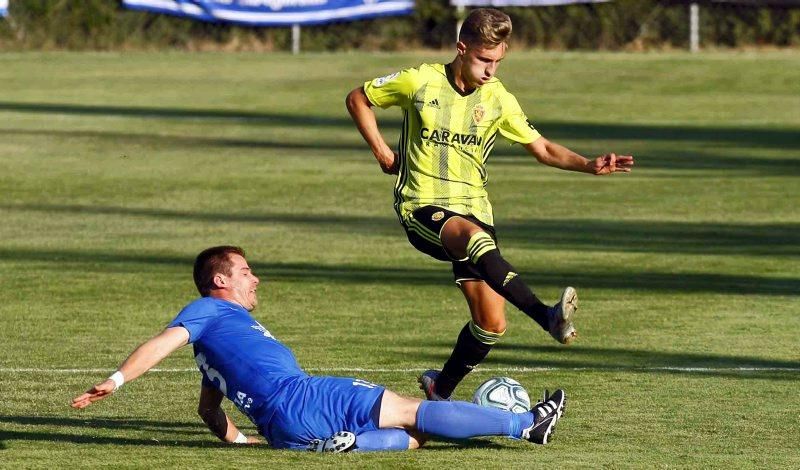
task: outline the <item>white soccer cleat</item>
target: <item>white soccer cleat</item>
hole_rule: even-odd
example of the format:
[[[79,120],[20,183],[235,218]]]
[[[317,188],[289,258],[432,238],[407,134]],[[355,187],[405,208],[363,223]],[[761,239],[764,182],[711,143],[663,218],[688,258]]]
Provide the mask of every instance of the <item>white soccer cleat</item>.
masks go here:
[[[351,432],[345,431],[341,431],[326,439],[315,439],[310,442],[307,448],[310,452],[325,453],[338,453],[349,452],[355,448],[356,440],[356,436]]]
[[[562,293],[560,302],[548,310],[549,332],[554,339],[563,344],[569,344],[576,338],[577,334],[572,321],[574,314],[578,307],[577,291],[572,287],[566,287]]]

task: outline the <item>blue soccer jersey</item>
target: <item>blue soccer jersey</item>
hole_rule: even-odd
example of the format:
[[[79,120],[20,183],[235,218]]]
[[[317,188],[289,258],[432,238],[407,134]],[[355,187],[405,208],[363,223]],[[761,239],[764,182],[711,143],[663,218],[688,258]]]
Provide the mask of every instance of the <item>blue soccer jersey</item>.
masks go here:
[[[203,377],[203,384],[218,389],[260,428],[267,424],[284,399],[283,390],[286,385],[308,377],[298,364],[291,350],[276,339],[240,305],[219,299],[203,297],[187,305],[167,327],[185,327],[190,335],[189,342],[193,344],[195,359]]]
[[[379,406],[384,388],[362,380],[351,378],[311,377],[301,369],[290,349],[278,341],[240,305],[219,299],[205,297],[188,304],[167,327],[185,327],[190,333],[189,342],[193,344],[195,359],[202,374],[204,385],[218,389],[229,399],[258,427],[259,432],[267,438],[272,446],[279,448],[302,449],[313,439],[326,439],[339,430],[357,433],[377,429]]]

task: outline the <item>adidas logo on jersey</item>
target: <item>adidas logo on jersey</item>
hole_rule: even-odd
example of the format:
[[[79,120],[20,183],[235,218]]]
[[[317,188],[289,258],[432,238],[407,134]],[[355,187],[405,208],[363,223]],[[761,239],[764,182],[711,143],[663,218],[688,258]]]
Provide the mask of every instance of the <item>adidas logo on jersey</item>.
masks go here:
[[[438,99],[434,99],[429,102],[425,105],[432,107],[436,109],[440,109]]]

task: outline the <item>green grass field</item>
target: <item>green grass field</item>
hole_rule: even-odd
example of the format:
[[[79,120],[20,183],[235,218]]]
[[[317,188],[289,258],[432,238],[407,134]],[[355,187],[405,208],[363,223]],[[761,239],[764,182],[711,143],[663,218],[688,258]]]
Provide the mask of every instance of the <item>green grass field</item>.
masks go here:
[[[107,375],[138,344],[157,332],[195,295],[190,266],[198,251],[213,244],[241,244],[263,282],[256,317],[294,350],[302,364],[315,374],[356,375],[417,397],[416,374],[443,364],[468,313],[447,266],[427,258],[409,246],[392,210],[393,178],[383,175],[351,123],[342,103],[347,92],[367,79],[426,61],[448,61],[450,53],[305,55],[257,54],[2,54],[0,64],[0,467],[276,467],[280,465],[349,467],[464,468],[655,467],[798,468],[800,345],[800,56],[797,52],[680,54],[510,53],[499,74],[544,135],[588,156],[613,151],[637,156],[634,173],[602,178],[557,171],[537,164],[518,147],[499,143],[489,163],[490,190],[504,253],[546,302],[554,302],[563,285],[576,285],[581,296],[578,342],[563,348],[511,307],[507,337],[455,393],[467,400],[478,383],[494,375],[509,375],[523,382],[535,397],[544,388],[565,387],[571,402],[552,445],[544,446],[491,438],[462,442],[434,441],[423,451],[379,455],[322,455],[226,446],[215,440],[195,414],[199,379],[188,347],[110,399],[80,412],[67,407],[71,398]],[[388,140],[396,141],[401,115],[393,110],[378,112]],[[226,404],[234,421],[253,433],[245,418]]]

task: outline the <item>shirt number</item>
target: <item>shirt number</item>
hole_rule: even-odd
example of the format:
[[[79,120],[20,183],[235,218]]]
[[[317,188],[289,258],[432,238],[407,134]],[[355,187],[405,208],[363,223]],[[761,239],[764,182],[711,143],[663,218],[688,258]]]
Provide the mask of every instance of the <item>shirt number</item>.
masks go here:
[[[196,362],[198,366],[203,372],[211,382],[217,381],[218,383],[219,389],[223,394],[227,396],[227,385],[225,380],[219,372],[215,369],[209,366],[206,357],[203,353],[199,353],[195,358]]]

